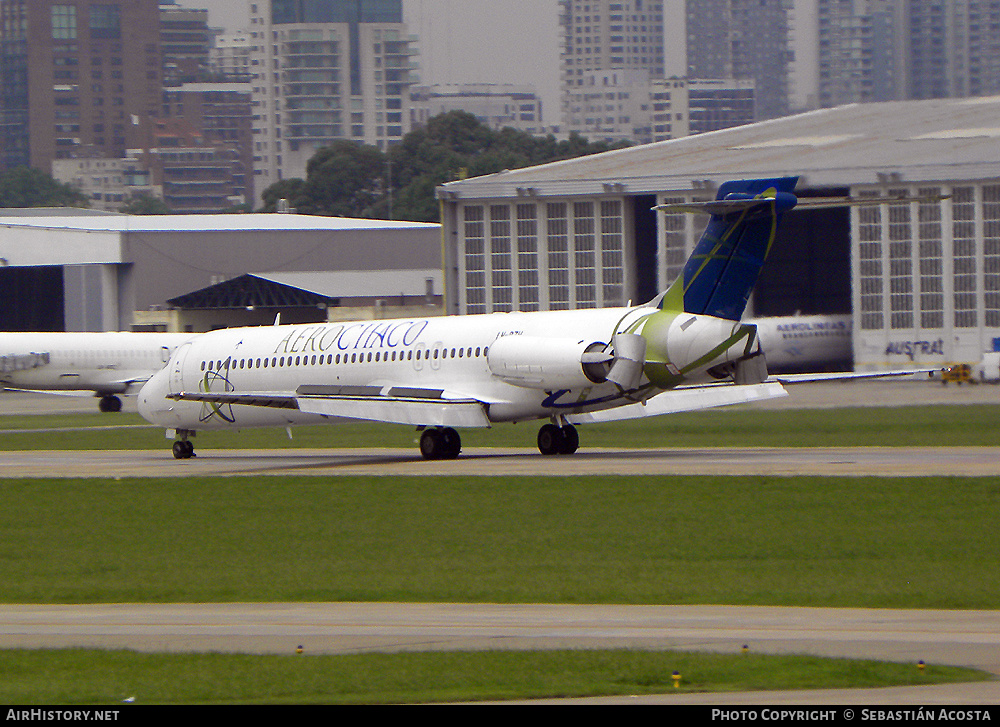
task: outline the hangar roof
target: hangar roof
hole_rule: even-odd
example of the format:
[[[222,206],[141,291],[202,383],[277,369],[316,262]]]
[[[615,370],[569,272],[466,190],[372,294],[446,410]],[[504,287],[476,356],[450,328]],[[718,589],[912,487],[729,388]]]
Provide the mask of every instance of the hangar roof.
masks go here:
[[[254,213],[248,214],[187,215],[102,215],[98,214],[57,216],[46,215],[32,216],[0,216],[0,226],[11,226],[98,232],[180,232],[191,231],[212,232],[257,231],[374,230],[431,228],[439,226],[435,223],[424,223],[277,213]]]
[[[428,293],[428,279],[435,290],[442,291],[442,272],[438,269],[420,270],[338,271],[310,271],[249,273],[167,300],[168,304],[181,308],[244,308],[248,306],[284,308],[299,307],[313,307],[319,304],[337,305],[341,299],[361,298],[372,299],[399,296],[422,296]]]
[[[938,181],[994,178],[1000,176],[1000,96],[976,98],[853,104],[718,131],[443,184],[437,190],[439,198],[487,198],[668,192],[690,190],[706,180],[716,184],[727,179],[755,176],[801,176],[800,187],[838,187],[900,181]]]

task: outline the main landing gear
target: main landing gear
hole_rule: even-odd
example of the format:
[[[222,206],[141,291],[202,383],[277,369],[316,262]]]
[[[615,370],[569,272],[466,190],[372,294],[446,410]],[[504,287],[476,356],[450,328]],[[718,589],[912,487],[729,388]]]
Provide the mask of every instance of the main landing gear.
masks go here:
[[[457,458],[461,450],[461,440],[459,434],[455,429],[448,427],[437,427],[423,430],[420,439],[420,451],[423,457],[428,460],[451,459]]]
[[[188,438],[190,432],[178,429],[177,434],[180,438],[173,443],[172,448],[172,452],[175,459],[186,459],[195,457],[194,447],[193,443]]]
[[[573,454],[579,448],[579,436],[576,428],[572,425],[557,426],[556,424],[549,423],[540,428],[537,439],[538,448],[543,455],[564,454]]]
[[[115,412],[120,412],[122,408],[122,402],[120,398],[114,395],[109,394],[101,397],[99,401],[99,410],[104,413]]]

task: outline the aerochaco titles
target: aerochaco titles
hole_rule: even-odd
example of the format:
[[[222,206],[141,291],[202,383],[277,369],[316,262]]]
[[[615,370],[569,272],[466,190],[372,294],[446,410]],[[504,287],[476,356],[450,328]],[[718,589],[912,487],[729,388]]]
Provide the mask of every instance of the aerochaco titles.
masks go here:
[[[400,321],[308,326],[292,329],[275,347],[274,354],[315,353],[326,352],[335,348],[341,351],[356,349],[393,348],[413,345],[428,325],[428,320]]]

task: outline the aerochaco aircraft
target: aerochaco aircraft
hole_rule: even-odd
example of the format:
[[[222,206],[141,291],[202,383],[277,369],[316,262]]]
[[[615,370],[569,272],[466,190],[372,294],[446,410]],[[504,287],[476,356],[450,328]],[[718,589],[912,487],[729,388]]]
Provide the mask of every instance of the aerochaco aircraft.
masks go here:
[[[173,455],[181,460],[195,453],[190,437],[197,431],[364,420],[414,425],[421,430],[420,451],[426,459],[457,458],[462,447],[458,429],[529,420],[549,420],[538,430],[537,443],[542,454],[572,454],[580,443],[575,425],[650,416],[786,396],[781,383],[770,381],[755,327],[739,322],[783,215],[796,205],[794,177],[725,182],[714,201],[671,205],[675,209],[710,215],[709,223],[677,280],[653,301],[637,306],[583,310],[509,313],[227,329],[202,334],[179,346],[165,368],[148,380],[139,395],[139,413],[174,436]]]

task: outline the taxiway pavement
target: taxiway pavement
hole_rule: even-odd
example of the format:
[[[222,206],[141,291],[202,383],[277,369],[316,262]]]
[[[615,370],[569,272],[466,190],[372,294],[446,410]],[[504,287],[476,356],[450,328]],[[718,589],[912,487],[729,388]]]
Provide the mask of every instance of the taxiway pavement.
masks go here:
[[[474,648],[556,648],[623,647],[737,651],[744,645],[761,653],[806,653],[912,662],[923,661],[976,667],[1000,675],[1000,611],[928,611],[707,606],[617,606],[341,603],[337,604],[168,604],[0,605],[0,647],[86,646],[146,650],[200,650],[287,653],[302,645],[307,653]],[[1000,475],[1000,448],[762,448],[619,450],[583,449],[572,457],[542,457],[534,449],[468,450],[455,462],[424,463],[415,452],[396,450],[202,450],[196,459],[178,461],[166,449],[146,452],[0,452],[0,475],[7,477],[76,476],[276,475],[299,474],[423,474],[431,467],[446,474],[480,474],[493,477],[515,474],[761,474]],[[872,690],[829,690],[725,694],[668,694],[650,697],[579,700],[575,703],[765,704],[1000,705],[1000,680],[981,683]],[[1000,403],[1000,386],[947,387],[924,381],[904,383],[874,382],[795,386],[786,399],[754,405],[763,408],[886,405]],[[0,396],[0,414],[95,410],[95,400],[6,393]]]
[[[919,661],[976,667],[1000,675],[1000,611],[970,611],[687,606],[437,604],[429,603],[242,603],[234,604],[0,605],[0,647],[54,648],[59,647],[121,648],[142,651],[201,651],[290,654],[300,648],[307,654],[486,649],[638,648],[742,653],[744,647],[755,653],[786,654],[790,653],[909,662],[917,671]],[[1000,680],[966,684],[865,690],[821,690],[726,694],[684,694],[585,700],[595,702],[717,704],[1000,704]]]

